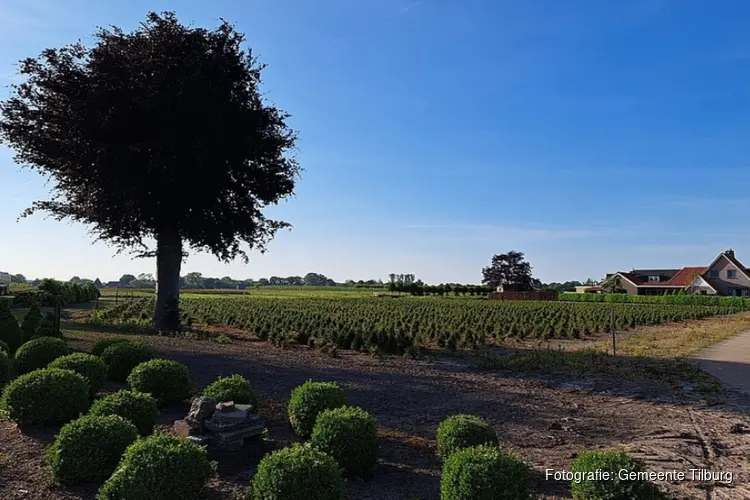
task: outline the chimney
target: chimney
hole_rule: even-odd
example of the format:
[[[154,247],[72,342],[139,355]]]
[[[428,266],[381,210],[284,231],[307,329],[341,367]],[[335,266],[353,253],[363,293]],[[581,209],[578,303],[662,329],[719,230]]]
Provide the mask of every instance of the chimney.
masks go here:
[[[730,249],[725,252],[730,258],[734,258],[734,250],[730,248]]]

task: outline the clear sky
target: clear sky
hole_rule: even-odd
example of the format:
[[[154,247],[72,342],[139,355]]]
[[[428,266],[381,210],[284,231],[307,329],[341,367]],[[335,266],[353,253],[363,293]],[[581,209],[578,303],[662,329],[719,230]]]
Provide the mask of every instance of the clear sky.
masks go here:
[[[427,282],[478,282],[492,255],[513,249],[523,251],[542,281],[598,278],[619,268],[707,265],[718,252],[730,247],[750,266],[750,168],[750,1],[649,0],[615,1],[587,0],[350,0],[184,1],[2,0],[0,8],[0,85],[12,83],[16,60],[80,39],[87,40],[96,26],[113,24],[132,29],[151,10],[175,10],[181,20],[213,28],[220,16],[235,23],[267,68],[265,75],[267,98],[293,115],[291,125],[300,132],[299,159],[305,170],[295,197],[268,212],[295,225],[292,231],[278,234],[266,255],[252,255],[251,263],[225,265],[209,255],[192,255],[182,271],[237,278],[299,275],[317,271],[337,280],[387,278],[388,272],[411,273]],[[105,244],[92,244],[85,227],[36,217],[16,222],[16,216],[34,200],[46,196],[45,180],[29,170],[19,171],[7,149],[0,152],[0,270],[36,277],[117,279],[122,273],[154,272],[155,261],[117,256]]]

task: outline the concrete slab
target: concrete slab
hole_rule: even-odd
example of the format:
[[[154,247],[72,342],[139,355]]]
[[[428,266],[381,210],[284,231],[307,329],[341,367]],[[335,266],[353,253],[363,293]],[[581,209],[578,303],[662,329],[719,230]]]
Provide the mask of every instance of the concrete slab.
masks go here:
[[[732,337],[700,351],[690,358],[706,371],[716,377],[723,383],[728,386],[746,393],[750,395],[750,331],[746,331]]]

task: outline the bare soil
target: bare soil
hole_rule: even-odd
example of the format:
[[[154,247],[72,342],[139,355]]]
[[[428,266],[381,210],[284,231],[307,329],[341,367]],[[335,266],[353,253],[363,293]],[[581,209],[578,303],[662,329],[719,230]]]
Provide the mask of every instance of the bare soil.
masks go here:
[[[381,455],[372,479],[348,481],[349,498],[354,500],[439,499],[440,462],[435,455],[435,430],[442,419],[457,412],[481,415],[495,426],[502,446],[514,450],[536,470],[533,489],[538,499],[570,498],[569,483],[545,479],[545,469],[567,470],[579,450],[622,447],[643,458],[653,472],[680,470],[688,474],[686,482],[656,482],[672,498],[750,499],[750,466],[746,457],[750,455],[749,398],[731,391],[709,398],[691,392],[683,393],[641,380],[573,379],[559,377],[543,379],[474,370],[471,355],[449,356],[430,354],[419,360],[341,352],[335,357],[302,347],[280,349],[254,339],[236,340],[230,343],[142,335],[141,340],[153,346],[159,355],[185,363],[193,376],[196,392],[219,376],[237,373],[249,379],[264,401],[261,411],[274,443],[279,447],[295,439],[287,424],[285,408],[291,390],[308,379],[337,381],[344,389],[349,403],[370,411],[376,418],[381,438]],[[43,453],[57,430],[20,431],[10,422],[0,420],[0,499],[94,499],[97,487],[73,489],[53,485]],[[221,476],[210,483],[209,498],[242,499],[253,470],[253,462],[240,462],[223,466]],[[74,348],[88,351],[96,340],[112,334],[69,330],[65,335]],[[690,468],[733,473],[733,483],[690,481]],[[160,426],[169,430],[172,420],[185,416],[188,404],[162,413]]]

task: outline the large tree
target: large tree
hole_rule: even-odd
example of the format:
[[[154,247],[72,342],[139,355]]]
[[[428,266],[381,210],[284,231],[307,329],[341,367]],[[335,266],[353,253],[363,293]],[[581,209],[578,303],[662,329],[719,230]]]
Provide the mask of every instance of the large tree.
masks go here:
[[[300,169],[292,154],[297,134],[286,125],[288,115],[264,101],[259,89],[263,67],[244,46],[244,36],[224,21],[214,30],[182,25],[173,13],[150,13],[140,27],[129,33],[115,27],[97,30],[92,48],[77,44],[43,51],[40,56],[22,61],[19,70],[22,82],[12,87],[10,97],[0,105],[0,141],[15,150],[17,163],[39,171],[52,181],[52,199],[34,202],[22,215],[44,210],[59,220],[68,219],[88,224],[97,237],[143,257],[156,257],[158,283],[154,327],[168,331],[179,329],[178,302],[181,264],[187,247],[212,253],[223,261],[248,257],[243,247],[262,251],[278,229],[291,226],[286,222],[267,219],[261,209],[292,194]]]
[[[490,266],[486,267],[482,270],[483,278],[482,283],[488,285],[495,287],[501,286],[506,290],[514,290],[521,291],[532,290],[532,268],[530,264],[524,260],[524,256],[523,252],[511,251],[504,254],[497,254],[492,257]]]

